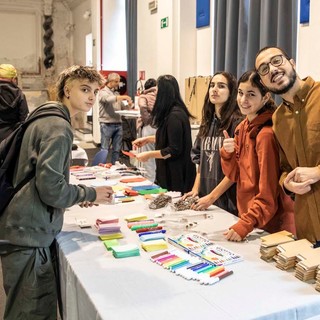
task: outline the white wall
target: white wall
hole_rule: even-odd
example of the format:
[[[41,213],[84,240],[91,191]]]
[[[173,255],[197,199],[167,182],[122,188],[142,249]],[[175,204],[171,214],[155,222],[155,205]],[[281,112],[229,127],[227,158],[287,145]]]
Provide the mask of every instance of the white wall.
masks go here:
[[[126,33],[125,10],[125,1],[121,0],[104,0],[103,3],[103,22],[102,41],[103,45],[102,52],[102,70],[108,70],[123,71],[127,70],[126,42]]]
[[[151,78],[157,78],[158,76],[157,63],[158,65],[158,43],[157,39],[158,37],[157,33],[159,28],[160,22],[158,18],[158,14],[151,14],[148,8],[148,0],[141,0],[137,2],[138,7],[137,30],[137,41],[138,45],[137,56],[137,71],[145,71],[145,75],[146,79]]]
[[[212,74],[212,26],[196,29],[196,0],[158,0],[158,10],[156,14],[151,14],[148,8],[149,0],[138,0],[138,70],[144,70],[146,75],[146,79],[151,77],[156,78],[160,75],[166,73],[174,75],[177,79],[179,83],[182,96],[184,98],[184,79],[190,77],[200,75],[208,75]],[[161,18],[169,17],[169,24],[168,28],[160,29],[160,24]],[[211,18],[214,10],[211,6]]]
[[[315,80],[320,81],[320,40],[320,0],[310,0],[310,21],[308,25],[298,25],[298,34],[297,67],[297,71],[302,78],[311,75]]]
[[[74,59],[74,64],[84,65],[86,61],[86,35],[92,33],[92,27],[91,22],[92,15],[86,20],[83,15],[87,11],[91,11],[91,0],[87,0],[78,6],[72,10],[72,14],[74,27],[73,38],[74,39],[73,44],[73,49],[72,51]]]

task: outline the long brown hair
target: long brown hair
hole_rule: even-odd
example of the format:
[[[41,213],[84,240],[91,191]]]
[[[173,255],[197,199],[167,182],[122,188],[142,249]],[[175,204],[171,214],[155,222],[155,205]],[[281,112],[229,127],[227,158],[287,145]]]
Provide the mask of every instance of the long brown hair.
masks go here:
[[[218,130],[219,134],[224,130],[228,130],[232,123],[238,119],[241,118],[241,114],[236,102],[237,88],[237,83],[235,78],[230,72],[220,71],[216,72],[210,80],[207,90],[202,111],[202,116],[201,125],[199,131],[199,136],[204,137],[208,134],[210,127],[215,115],[215,105],[210,102],[209,95],[209,91],[211,82],[213,77],[220,74],[226,78],[229,91],[229,97],[227,101],[226,101],[221,108],[221,124]]]

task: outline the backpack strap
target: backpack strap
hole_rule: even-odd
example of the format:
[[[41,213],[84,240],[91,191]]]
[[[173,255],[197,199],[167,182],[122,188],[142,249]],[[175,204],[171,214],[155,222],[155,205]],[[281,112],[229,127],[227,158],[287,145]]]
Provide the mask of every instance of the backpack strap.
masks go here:
[[[64,114],[62,110],[58,107],[56,102],[49,102],[40,106],[30,114],[26,120],[6,139],[0,144],[7,147],[7,151],[9,151],[11,147],[17,140],[21,143],[25,132],[30,123],[31,123],[38,119],[45,117],[52,116],[56,116],[64,119],[70,123],[70,119]],[[23,180],[19,182],[15,188],[13,188],[13,192],[9,199],[8,198],[5,205],[2,209],[2,212],[9,204],[13,198],[16,193],[21,190],[23,186],[27,184],[35,175],[35,170],[33,169]],[[16,166],[16,162],[10,163],[8,164],[2,163],[6,166],[6,170],[10,170],[13,172],[12,166]],[[17,159],[20,151],[21,145],[18,145],[15,158]],[[3,142],[7,139],[12,142],[7,145]],[[22,136],[21,138],[17,138],[18,135]],[[9,178],[12,179],[12,177]]]

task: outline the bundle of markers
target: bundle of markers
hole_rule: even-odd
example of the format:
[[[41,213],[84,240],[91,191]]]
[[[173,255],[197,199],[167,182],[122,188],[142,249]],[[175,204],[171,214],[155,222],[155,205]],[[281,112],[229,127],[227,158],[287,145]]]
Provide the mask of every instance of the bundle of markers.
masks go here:
[[[233,272],[226,270],[224,266],[218,266],[204,261],[197,257],[192,256],[184,252],[176,250],[171,250],[169,251],[164,251],[158,254],[151,256],[151,261],[160,265],[164,268],[188,280],[194,280],[199,281],[200,284],[209,285],[215,284],[224,278],[234,273]]]

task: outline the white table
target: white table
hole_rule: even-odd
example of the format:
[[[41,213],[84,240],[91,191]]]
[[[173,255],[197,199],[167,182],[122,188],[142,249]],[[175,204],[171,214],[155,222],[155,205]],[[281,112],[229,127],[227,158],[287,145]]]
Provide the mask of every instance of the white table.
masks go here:
[[[64,307],[64,319],[73,320],[109,319],[114,320],[173,320],[216,319],[220,320],[261,319],[283,319],[294,320],[311,318],[320,320],[320,295],[315,289],[313,284],[303,282],[294,277],[294,273],[277,269],[274,263],[268,263],[260,259],[259,250],[260,245],[259,234],[253,234],[248,242],[238,243],[226,242],[221,233],[234,223],[235,217],[214,206],[211,207],[212,219],[203,221],[198,224],[197,230],[207,230],[210,234],[210,238],[244,257],[244,261],[228,266],[235,273],[212,286],[205,286],[193,281],[188,281],[166,270],[148,259],[153,253],[144,252],[141,248],[141,256],[121,259],[116,259],[105,248],[94,229],[80,229],[75,223],[75,218],[85,218],[93,224],[96,219],[115,214],[119,216],[125,236],[122,242],[139,243],[137,234],[128,229],[123,217],[128,214],[145,212],[150,218],[155,211],[150,210],[142,200],[132,203],[101,206],[85,209],[75,206],[66,212],[64,227],[58,238],[60,258]],[[179,234],[182,230],[176,230]]]

